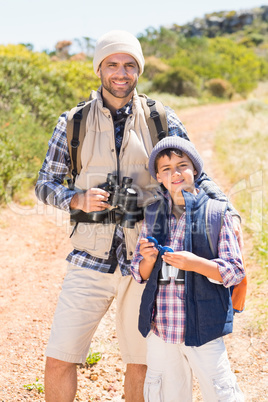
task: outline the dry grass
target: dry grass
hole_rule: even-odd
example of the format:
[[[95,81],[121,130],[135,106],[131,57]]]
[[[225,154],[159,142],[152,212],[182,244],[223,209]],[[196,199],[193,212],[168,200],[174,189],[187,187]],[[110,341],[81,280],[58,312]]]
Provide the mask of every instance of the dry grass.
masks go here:
[[[245,232],[253,241],[254,248],[250,257],[261,268],[254,271],[249,278],[255,285],[249,299],[248,307],[258,314],[254,318],[255,330],[260,331],[264,330],[268,322],[267,296],[268,262],[268,162],[267,154],[268,146],[268,83],[257,90],[253,96],[248,101],[231,112],[218,131],[216,138],[216,149],[219,160],[225,173],[232,185],[229,196],[236,207],[241,213]],[[259,99],[255,98],[258,94]]]

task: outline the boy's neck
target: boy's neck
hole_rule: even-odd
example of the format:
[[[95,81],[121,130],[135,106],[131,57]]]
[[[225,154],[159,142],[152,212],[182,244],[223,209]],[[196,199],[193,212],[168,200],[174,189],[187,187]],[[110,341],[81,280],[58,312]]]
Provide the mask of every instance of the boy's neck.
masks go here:
[[[174,205],[185,205],[185,202],[182,192],[179,192],[179,193],[171,195],[172,200]],[[198,194],[198,190],[195,188],[194,187],[193,191],[187,191],[194,195],[196,195]]]

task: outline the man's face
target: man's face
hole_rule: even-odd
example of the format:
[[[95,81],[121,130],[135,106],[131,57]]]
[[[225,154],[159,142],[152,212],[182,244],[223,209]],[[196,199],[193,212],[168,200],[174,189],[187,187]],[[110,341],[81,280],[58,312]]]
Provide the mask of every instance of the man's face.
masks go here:
[[[139,68],[137,63],[135,59],[131,56],[127,54],[121,53],[117,53],[109,56],[103,60],[100,67],[98,71],[98,75],[101,80],[103,87],[108,93],[117,98],[128,98],[128,100],[132,97],[134,89],[135,89],[138,81],[139,72]]]

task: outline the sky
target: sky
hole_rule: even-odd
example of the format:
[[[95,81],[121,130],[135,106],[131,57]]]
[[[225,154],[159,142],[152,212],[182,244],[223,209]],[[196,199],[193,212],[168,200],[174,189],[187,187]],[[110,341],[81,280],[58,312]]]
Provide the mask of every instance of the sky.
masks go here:
[[[145,33],[146,29],[152,27],[157,29],[161,26],[169,26],[173,24],[182,25],[190,22],[195,18],[202,18],[205,14],[217,11],[246,10],[268,4],[267,0],[255,0],[175,0],[136,0],[132,1],[122,0],[117,1],[107,0],[0,0],[1,11],[0,16],[0,44],[8,44],[29,43],[34,46],[34,51],[54,50],[57,42],[63,40],[69,40],[73,42],[75,38],[89,37],[95,40],[100,36],[110,30],[117,29],[127,30],[136,36],[141,33]]]

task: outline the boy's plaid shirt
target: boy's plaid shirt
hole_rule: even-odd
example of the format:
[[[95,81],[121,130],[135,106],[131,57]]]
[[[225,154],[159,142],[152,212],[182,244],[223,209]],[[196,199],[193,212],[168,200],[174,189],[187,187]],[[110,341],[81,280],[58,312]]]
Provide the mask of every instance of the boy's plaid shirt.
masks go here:
[[[67,188],[63,183],[71,168],[71,161],[68,149],[66,130],[68,112],[64,112],[60,117],[49,143],[49,148],[45,160],[39,173],[39,177],[36,186],[36,194],[39,199],[46,204],[54,206],[65,211],[70,212],[69,206],[72,198],[76,192]],[[113,246],[108,260],[101,259],[93,257],[85,252],[74,250],[67,256],[67,261],[75,265],[86,268],[91,268],[99,271],[112,273],[115,269],[115,265],[119,264],[123,276],[130,274],[130,261],[126,259],[125,244],[123,231],[121,227],[117,226],[114,237]],[[118,153],[120,151],[126,118],[132,113],[132,101],[116,112],[116,116],[114,120],[115,142]],[[167,119],[169,131],[169,135],[178,135],[185,139],[189,139],[185,128],[175,113],[171,108],[166,107]],[[206,177],[203,181],[202,187],[207,186],[205,191],[215,195],[213,198],[226,199],[214,183]]]
[[[177,286],[172,277],[169,285],[160,285],[156,298],[152,324],[152,331],[167,343],[180,343],[184,342],[185,321],[185,298],[184,294],[185,288],[183,284]],[[240,283],[245,275],[240,251],[236,237],[233,229],[232,216],[228,210],[225,215],[222,228],[220,233],[218,245],[218,258],[213,260],[218,264],[219,269],[223,282],[223,286],[228,287]],[[182,251],[183,247],[185,230],[185,213],[183,213],[178,222],[173,214],[170,216],[169,225],[169,234],[165,245],[170,247],[175,251]],[[139,245],[137,245],[131,265],[131,273],[138,283],[144,283],[139,273],[139,264],[143,257],[139,253]],[[148,234],[145,222],[143,222],[141,233],[139,238],[147,237]]]

